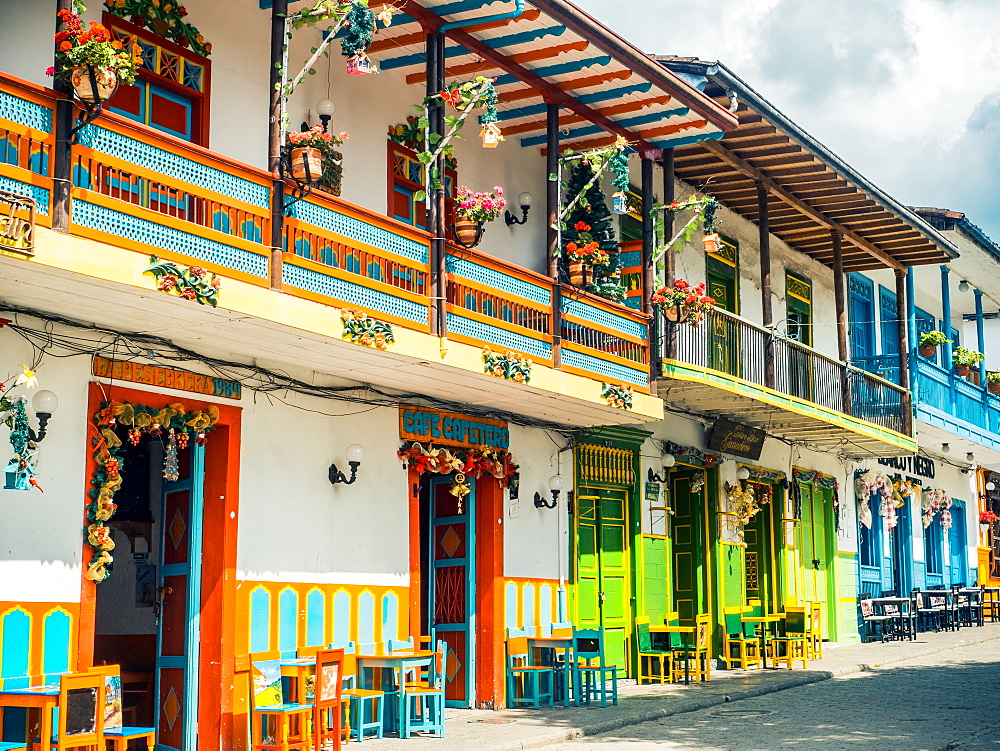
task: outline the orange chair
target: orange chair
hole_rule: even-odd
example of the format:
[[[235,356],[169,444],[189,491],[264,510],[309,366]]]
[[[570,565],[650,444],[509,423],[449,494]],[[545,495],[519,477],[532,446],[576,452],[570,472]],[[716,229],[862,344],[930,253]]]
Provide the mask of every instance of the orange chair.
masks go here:
[[[57,751],[81,750],[86,751],[105,751],[104,719],[105,715],[105,679],[102,673],[77,673],[60,675],[60,688],[57,733],[51,747]]]
[[[282,689],[280,658],[264,653],[266,659],[258,659],[261,655],[251,655],[252,695],[253,703],[251,737],[253,751],[313,751],[312,722],[314,707],[310,704],[286,703]]]
[[[315,746],[315,751],[337,751],[341,744],[342,687],[343,679],[344,649],[318,650],[316,657],[316,663],[313,704],[314,708],[313,730]]]
[[[119,665],[94,666],[90,672],[103,674],[105,683],[104,726],[107,748],[111,751],[128,751],[129,741],[144,739],[147,751],[154,751],[156,740],[156,729],[152,727],[131,727],[123,726],[122,685]]]

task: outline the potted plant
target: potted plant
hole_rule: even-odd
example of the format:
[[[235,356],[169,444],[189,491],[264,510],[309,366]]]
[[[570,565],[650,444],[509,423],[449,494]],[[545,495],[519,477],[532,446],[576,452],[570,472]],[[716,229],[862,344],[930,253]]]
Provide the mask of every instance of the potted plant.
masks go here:
[[[345,131],[337,135],[330,133],[324,129],[323,125],[317,124],[304,131],[287,133],[286,137],[289,145],[289,163],[292,175],[295,180],[306,183],[315,183],[321,180],[336,158],[336,148],[344,143],[349,136]]]
[[[996,394],[1000,394],[1000,372],[996,371],[990,371],[986,373],[987,389],[990,393]]]
[[[588,272],[592,274],[596,267],[608,265],[611,261],[610,256],[591,235],[591,226],[583,221],[578,221],[572,226],[576,233],[576,241],[567,242],[565,247],[570,283],[577,286],[586,285]]]
[[[953,363],[955,367],[955,373],[960,376],[965,377],[969,375],[972,367],[979,365],[984,360],[984,353],[959,346],[953,351]]]
[[[988,510],[980,513],[979,518],[979,523],[981,530],[986,531],[990,529],[991,524],[998,522],[1000,519],[994,512]]]
[[[929,331],[921,334],[919,340],[918,349],[921,356],[928,357],[933,357],[938,346],[944,343],[951,343],[952,340],[948,339],[944,333],[939,331]]]
[[[90,104],[99,104],[109,99],[120,85],[131,85],[135,80],[141,60],[139,47],[134,44],[127,50],[121,41],[113,38],[111,32],[102,25],[92,21],[86,30],[78,15],[64,8],[57,13],[63,28],[54,35],[57,49],[55,67],[49,69],[47,73],[70,83],[81,100]]]
[[[706,295],[706,286],[703,282],[692,287],[689,282],[682,279],[676,279],[672,286],[663,286],[655,292],[651,299],[653,306],[664,315],[667,321],[685,323],[692,326],[698,326],[703,320],[705,315],[715,309],[715,299],[710,296]]]
[[[494,221],[499,218],[506,205],[502,187],[497,186],[490,192],[475,192],[464,186],[458,188],[454,229],[456,240],[462,247],[471,248],[479,244],[482,238],[484,223]]]

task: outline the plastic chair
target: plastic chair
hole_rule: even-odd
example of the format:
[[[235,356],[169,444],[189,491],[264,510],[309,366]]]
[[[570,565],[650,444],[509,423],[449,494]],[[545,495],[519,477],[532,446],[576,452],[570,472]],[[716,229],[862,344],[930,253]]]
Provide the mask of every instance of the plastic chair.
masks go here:
[[[349,687],[342,689],[342,702],[346,702],[348,709],[347,718],[341,729],[341,736],[351,737],[352,731],[354,739],[360,742],[364,740],[369,731],[374,731],[376,738],[383,738],[385,692],[378,689],[365,689],[357,687],[357,660],[351,644],[344,656],[342,677]]]
[[[774,639],[775,649],[774,659],[776,663],[785,662],[789,669],[793,669],[793,663],[801,660],[803,669],[807,669],[810,647],[810,638],[807,620],[807,612],[805,606],[785,606],[784,634]]]
[[[694,677],[696,681],[711,681],[711,631],[710,616],[706,614],[697,614],[695,618],[695,642],[694,647],[674,647],[674,681],[681,680],[685,675],[685,668],[680,665],[680,661],[688,661],[687,676]]]
[[[340,748],[341,742],[342,691],[343,685],[344,649],[339,649],[317,650],[313,699],[314,712],[313,717],[313,728],[315,751],[335,751]]]
[[[68,751],[72,749],[87,749],[91,751],[105,751],[106,744],[104,730],[105,708],[105,679],[103,673],[90,672],[86,673],[64,674],[60,677],[59,711],[56,736],[50,746],[58,751]]]
[[[653,649],[648,616],[642,616],[635,619],[639,665],[638,682],[640,686],[645,679],[652,683],[655,679],[661,684],[671,681],[674,654],[671,649]],[[659,672],[654,672],[653,667],[658,664]]]
[[[283,693],[279,658],[272,653],[262,653],[268,656],[264,659],[254,659],[255,655],[251,655],[252,693],[252,717],[251,738],[253,751],[309,751],[313,745],[311,719],[314,709],[313,705],[298,703],[286,703]]]
[[[123,726],[122,705],[122,685],[119,665],[104,665],[91,668],[90,672],[101,673],[105,681],[105,696],[104,731],[108,748],[112,751],[127,751],[131,740],[144,740],[148,751],[153,751],[156,743],[156,728]]]
[[[401,720],[400,738],[409,738],[414,731],[425,731],[433,733],[442,738],[444,737],[444,723],[445,683],[444,676],[445,658],[448,650],[446,642],[438,640],[435,654],[428,671],[428,685],[416,685],[405,689],[404,711]]]
[[[732,669],[734,663],[743,670],[761,666],[760,641],[756,634],[746,634],[746,624],[742,619],[743,614],[753,610],[748,605],[723,608],[724,627],[723,640],[723,659],[727,669]]]
[[[599,695],[602,708],[607,706],[608,682],[610,674],[612,702],[614,706],[618,704],[617,666],[606,664],[603,635],[599,630],[586,629],[575,631],[574,638],[575,679],[574,683],[577,690],[577,701],[583,703],[589,703]]]
[[[555,668],[551,666],[532,666],[527,633],[521,630],[509,629],[507,641],[507,707],[528,706],[539,708],[542,700],[547,699],[548,706],[554,706],[554,696]],[[522,687],[521,693],[517,689],[519,681]],[[547,677],[547,688],[544,684]]]

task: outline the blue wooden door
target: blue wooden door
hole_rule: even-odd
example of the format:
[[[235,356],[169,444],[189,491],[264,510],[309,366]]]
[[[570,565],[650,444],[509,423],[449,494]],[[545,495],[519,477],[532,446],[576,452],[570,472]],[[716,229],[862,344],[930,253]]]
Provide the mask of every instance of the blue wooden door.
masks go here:
[[[852,273],[848,278],[849,296],[849,335],[852,360],[860,360],[875,356],[875,313],[873,283],[865,277]]]
[[[475,636],[476,630],[475,597],[475,481],[469,480],[470,493],[461,499],[453,493],[456,475],[430,479],[430,578],[428,611],[432,644],[442,639],[447,645],[448,653],[445,660],[445,697],[447,706],[472,707],[475,702]]]
[[[950,510],[952,518],[952,525],[950,529],[948,538],[950,561],[949,571],[951,584],[963,583],[971,586],[973,583],[967,579],[966,550],[966,528],[965,507],[953,506]]]
[[[158,591],[160,608],[157,641],[156,679],[158,751],[195,751],[197,747],[198,674],[200,630],[202,537],[204,469],[204,446],[193,444],[178,453],[179,479],[172,482],[164,481],[160,520],[161,531]]]

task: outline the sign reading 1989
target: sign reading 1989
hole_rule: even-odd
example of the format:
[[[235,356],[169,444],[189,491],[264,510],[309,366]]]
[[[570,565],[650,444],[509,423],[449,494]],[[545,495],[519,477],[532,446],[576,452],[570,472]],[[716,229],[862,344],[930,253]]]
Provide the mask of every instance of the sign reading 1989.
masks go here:
[[[208,396],[239,400],[241,396],[241,384],[235,381],[158,366],[114,360],[94,355],[92,371],[94,376],[113,379],[119,381],[137,383],[191,392]]]

